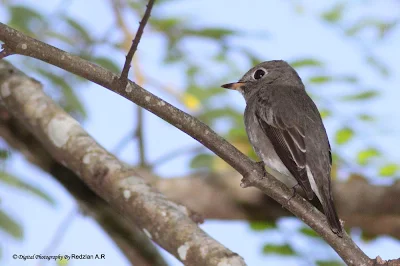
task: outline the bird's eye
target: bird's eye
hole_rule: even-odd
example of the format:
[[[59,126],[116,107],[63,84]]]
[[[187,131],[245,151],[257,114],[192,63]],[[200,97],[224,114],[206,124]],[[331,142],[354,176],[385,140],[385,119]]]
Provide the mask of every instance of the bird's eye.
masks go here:
[[[258,80],[262,78],[266,73],[266,71],[262,69],[259,69],[255,71],[253,75],[254,79]]]

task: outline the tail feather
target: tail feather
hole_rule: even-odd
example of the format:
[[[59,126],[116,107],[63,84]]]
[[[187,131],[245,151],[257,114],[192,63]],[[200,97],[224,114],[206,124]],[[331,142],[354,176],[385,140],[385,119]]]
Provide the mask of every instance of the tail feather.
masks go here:
[[[329,196],[327,197],[323,197],[325,198],[322,202],[321,201],[324,212],[332,231],[340,237],[344,236],[343,235],[342,227],[332,198],[333,197]]]

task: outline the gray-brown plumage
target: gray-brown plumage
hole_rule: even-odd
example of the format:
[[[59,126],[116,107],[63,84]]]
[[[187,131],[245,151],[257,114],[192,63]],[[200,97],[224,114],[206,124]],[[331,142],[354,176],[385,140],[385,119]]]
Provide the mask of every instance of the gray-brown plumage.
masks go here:
[[[332,161],[330,145],[321,117],[315,104],[307,94],[304,86],[296,71],[285,61],[275,60],[261,63],[248,71],[238,82],[223,85],[223,87],[237,90],[242,93],[246,101],[246,107],[244,118],[247,133],[250,141],[257,155],[279,180],[291,188],[299,184],[310,201],[316,194],[323,207],[327,219],[333,232],[341,236],[342,228],[333,201],[330,176]]]

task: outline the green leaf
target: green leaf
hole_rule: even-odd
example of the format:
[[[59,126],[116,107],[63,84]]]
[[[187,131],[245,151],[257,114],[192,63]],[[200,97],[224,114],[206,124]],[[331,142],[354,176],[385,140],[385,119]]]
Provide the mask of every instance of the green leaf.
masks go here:
[[[317,260],[316,263],[318,266],[344,266],[345,264],[339,261],[335,260]]]
[[[366,165],[370,159],[374,158],[372,157],[376,157],[382,154],[376,149],[374,148],[369,148],[364,150],[363,150],[358,153],[357,158],[357,162],[361,165]]]
[[[230,129],[228,133],[228,138],[231,139],[243,138],[247,138],[247,135],[244,126],[242,127],[235,127]]]
[[[93,43],[92,39],[89,33],[90,32],[86,30],[84,26],[83,26],[77,21],[72,18],[65,16],[64,18],[67,23],[75,32],[75,33],[87,43]]]
[[[114,61],[109,58],[105,57],[92,57],[93,62],[115,73],[119,73],[120,72],[120,68]]]
[[[398,164],[390,163],[385,165],[381,167],[380,167],[379,171],[379,175],[383,176],[384,177],[389,177],[395,175],[398,170],[400,169]]]
[[[242,50],[241,48],[241,52],[248,57],[249,62],[250,60],[250,65],[254,66],[257,65],[262,62],[262,60],[259,55],[255,54],[254,51],[252,51],[248,49],[243,48]]]
[[[357,82],[358,80],[359,79],[355,76],[351,76],[349,75],[347,76],[343,76],[335,78],[336,81],[346,82],[349,83],[353,83],[353,84]]]
[[[310,237],[318,238],[320,237],[314,230],[309,227],[302,227],[300,230],[301,233]]]
[[[373,19],[367,18],[369,19],[362,18],[362,19],[355,23],[345,31],[346,35],[350,36],[354,36],[355,35],[366,28],[375,25],[377,21]]]
[[[251,221],[249,224],[251,229],[255,231],[261,231],[273,229],[276,229],[277,227],[275,222],[265,221]]]
[[[236,123],[240,123],[243,119],[243,115],[241,114],[236,110],[232,108],[227,107],[227,108],[206,109],[204,112],[198,115],[198,118],[202,121],[207,124],[211,124],[217,120],[218,119],[224,118],[231,119]]]
[[[25,6],[13,6],[11,7],[10,8],[10,12],[11,18],[9,22],[8,23],[9,26],[17,29],[22,31],[26,33],[33,33],[30,29],[30,24],[34,21],[44,22],[42,15],[33,9],[28,8]]]
[[[330,82],[333,80],[332,77],[328,76],[314,76],[309,79],[309,82],[315,84],[321,84],[325,83]]]
[[[23,228],[13,219],[9,216],[2,210],[0,208],[0,229],[1,229],[10,235],[17,239],[22,239],[23,235]]]
[[[263,253],[266,254],[277,254],[286,256],[291,255],[295,255],[295,251],[287,244],[281,245],[269,244],[265,244],[263,248]]]
[[[335,81],[336,82],[343,82],[355,84],[358,80],[358,78],[354,76],[341,76],[335,77],[324,75],[318,75],[320,76],[315,76],[310,78],[309,81],[310,83],[315,84],[322,84]]]
[[[71,46],[74,46],[75,44],[75,42],[73,38],[69,38],[69,37],[61,33],[57,32],[49,31],[50,32],[46,32],[46,34],[48,37],[56,39],[65,43]]]
[[[361,239],[366,242],[370,242],[374,240],[378,237],[378,235],[369,233],[363,230],[361,234]]]
[[[320,110],[320,114],[322,118],[323,119],[324,119],[330,116],[331,116],[331,111],[327,109],[322,109]]]
[[[212,164],[214,158],[215,157],[210,154],[198,154],[191,160],[190,167],[195,169],[200,168],[210,168]]]
[[[374,90],[370,90],[359,93],[350,95],[349,95],[342,97],[342,100],[348,101],[361,100],[366,100],[371,99],[375,97],[379,94],[378,91]]]
[[[186,75],[190,78],[194,78],[195,75],[198,74],[200,69],[199,66],[191,64],[191,65],[188,66],[186,70]]]
[[[184,21],[178,18],[163,18],[161,19],[152,17],[152,19],[148,21],[155,29],[161,32],[170,32],[172,29],[180,27],[184,22]]]
[[[69,260],[64,258],[63,256],[61,260],[57,260],[57,265],[60,266],[65,266],[69,265]]]
[[[44,200],[52,205],[56,205],[54,199],[40,189],[29,184],[21,180],[14,176],[2,171],[0,171],[0,182],[2,182],[8,185],[13,187],[30,193]]]
[[[183,30],[183,34],[187,36],[188,35],[196,36],[206,38],[216,39],[218,40],[223,38],[229,36],[237,35],[237,32],[233,30],[224,28],[205,28],[201,29],[185,29]]]
[[[330,10],[325,12],[322,14],[322,18],[326,21],[331,23],[338,22],[343,16],[343,12],[345,7],[344,3],[338,3]]]
[[[377,24],[378,31],[379,35],[379,38],[384,38],[389,31],[390,31],[398,25],[398,21],[393,21],[391,22],[381,22]]]
[[[363,121],[370,122],[375,120],[374,117],[370,116],[372,115],[364,114],[360,114],[359,113],[358,118]]]
[[[341,145],[347,143],[354,135],[354,131],[350,128],[346,127],[337,131],[335,136],[335,140],[337,144]]]
[[[350,27],[346,30],[346,34],[349,36],[353,36],[365,29],[370,28],[376,29],[377,33],[377,36],[381,39],[391,30],[396,26],[398,22],[396,21],[387,22],[378,20],[373,18],[363,18],[357,22]]]
[[[319,67],[323,66],[323,63],[320,61],[315,59],[309,58],[305,58],[303,59],[299,59],[291,62],[290,64],[293,68],[310,67]]]
[[[379,61],[376,57],[370,56],[368,56],[366,60],[368,64],[378,70],[382,76],[387,77],[389,75],[389,71],[387,66],[381,61]]]
[[[9,150],[5,149],[0,149],[0,160],[5,160],[9,158],[11,154]]]

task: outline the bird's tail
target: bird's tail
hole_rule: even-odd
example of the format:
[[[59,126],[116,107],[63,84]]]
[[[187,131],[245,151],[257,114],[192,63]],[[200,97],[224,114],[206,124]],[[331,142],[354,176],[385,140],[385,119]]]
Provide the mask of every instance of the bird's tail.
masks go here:
[[[324,194],[326,193],[321,193],[323,198],[322,202],[321,202],[324,212],[332,231],[340,237],[344,236],[343,235],[342,228],[333,200],[332,196],[327,193],[328,195]]]

